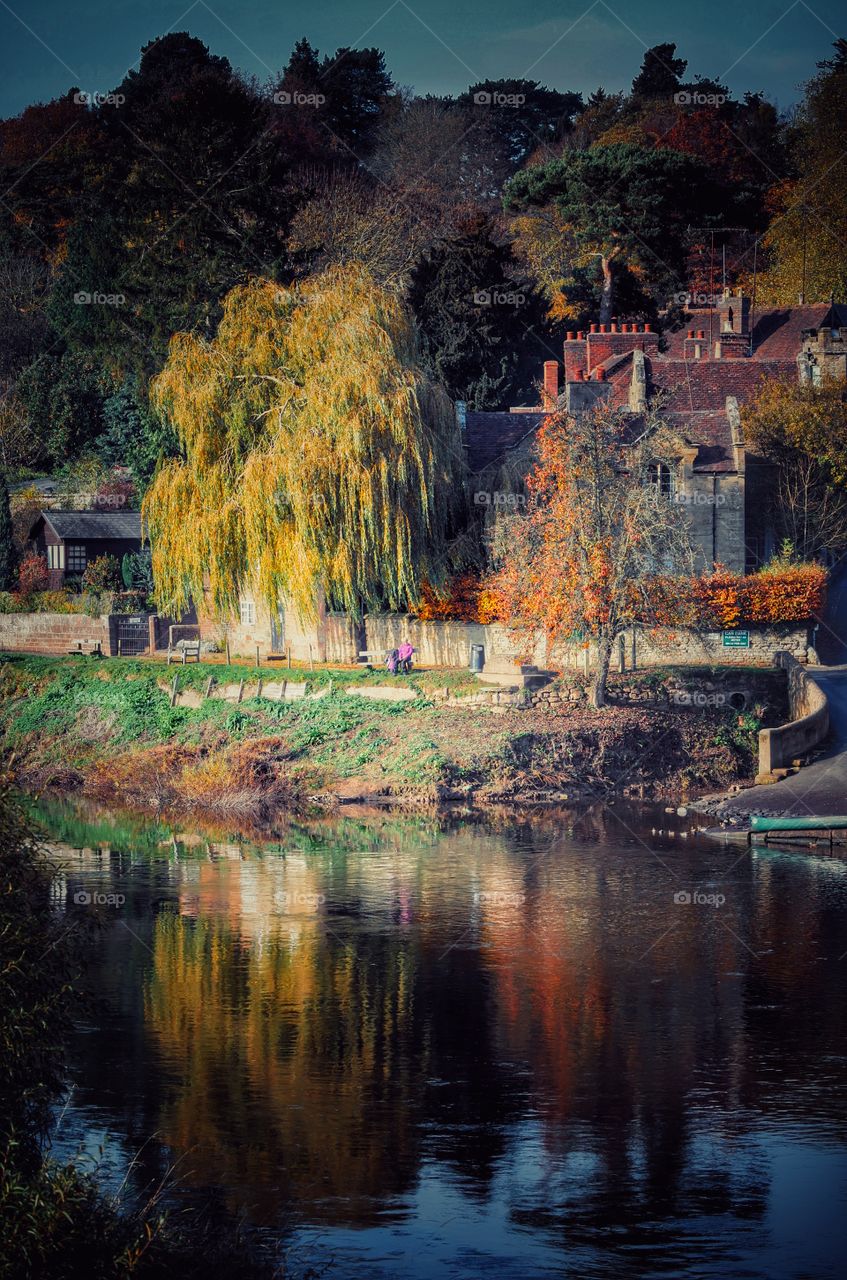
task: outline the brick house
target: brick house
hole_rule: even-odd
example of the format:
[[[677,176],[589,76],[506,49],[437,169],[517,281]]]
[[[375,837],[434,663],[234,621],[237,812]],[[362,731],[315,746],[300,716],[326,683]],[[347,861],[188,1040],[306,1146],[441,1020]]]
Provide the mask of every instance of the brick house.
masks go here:
[[[567,332],[562,359],[545,362],[541,405],[502,412],[468,412],[460,414],[469,468],[479,479],[478,489],[496,488],[497,475],[526,463],[537,426],[557,407],[576,413],[602,400],[630,415],[633,432],[638,435],[648,406],[655,406],[680,440],[676,467],[656,480],[685,507],[702,569],[721,563],[738,572],[751,571],[766,561],[776,547],[771,495],[772,467],[745,446],[740,411],[764,378],[818,383],[822,376],[847,376],[847,307],[830,304],[765,311],[752,321],[749,298],[727,291],[714,309],[694,311],[686,327],[661,337],[646,323],[592,324],[588,331]]]
[[[53,590],[61,589],[68,578],[79,579],[89,563],[100,556],[111,555],[120,561],[125,553],[139,551],[141,546],[141,517],[139,512],[63,511],[43,510],[34,521],[29,532],[30,547],[47,559],[49,588]]]

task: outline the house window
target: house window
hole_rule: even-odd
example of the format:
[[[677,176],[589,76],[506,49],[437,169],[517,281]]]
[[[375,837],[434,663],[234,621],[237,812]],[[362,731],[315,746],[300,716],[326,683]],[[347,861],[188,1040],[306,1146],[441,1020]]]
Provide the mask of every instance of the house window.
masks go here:
[[[256,618],[255,613],[255,603],[251,600],[240,600],[240,621],[243,626],[251,626],[255,625]]]
[[[48,570],[63,570],[65,566],[65,550],[64,545],[46,545]]]
[[[670,496],[673,491],[673,478],[670,466],[665,463],[658,462],[650,464],[649,471],[649,477],[650,481],[663,496]]]
[[[85,544],[71,543],[67,543],[67,568],[69,573],[83,573],[86,567],[86,549]]]

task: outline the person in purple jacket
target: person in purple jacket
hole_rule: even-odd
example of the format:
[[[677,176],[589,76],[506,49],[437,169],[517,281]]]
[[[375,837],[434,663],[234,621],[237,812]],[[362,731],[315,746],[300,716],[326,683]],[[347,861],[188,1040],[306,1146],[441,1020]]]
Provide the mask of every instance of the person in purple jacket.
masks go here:
[[[415,651],[413,647],[408,641],[404,641],[397,650],[399,663],[399,670],[405,674],[409,674],[412,669],[412,658]]]

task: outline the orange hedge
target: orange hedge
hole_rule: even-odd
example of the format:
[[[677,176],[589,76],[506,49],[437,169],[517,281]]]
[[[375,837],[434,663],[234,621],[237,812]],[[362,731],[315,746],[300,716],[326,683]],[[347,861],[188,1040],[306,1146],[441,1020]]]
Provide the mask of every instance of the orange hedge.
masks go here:
[[[658,577],[653,584],[651,626],[660,620],[668,625],[698,625],[727,630],[745,624],[768,625],[802,622],[820,614],[825,606],[827,571],[815,563],[802,563],[794,565],[776,565],[750,575],[735,574],[722,566],[685,584],[678,579]],[[466,573],[453,578],[443,589],[437,589],[424,581],[415,615],[422,621],[451,620],[487,623],[505,620],[500,594],[478,574]]]
[[[420,600],[413,612],[421,621],[440,621],[453,620],[483,623],[498,622],[500,614],[497,594],[476,574],[466,573],[454,577],[439,591],[426,581],[422,583]]]

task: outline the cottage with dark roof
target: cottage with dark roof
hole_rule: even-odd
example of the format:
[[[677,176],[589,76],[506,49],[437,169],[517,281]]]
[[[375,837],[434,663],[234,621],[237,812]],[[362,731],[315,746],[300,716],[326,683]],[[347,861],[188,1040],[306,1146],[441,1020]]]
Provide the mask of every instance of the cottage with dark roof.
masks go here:
[[[847,376],[847,308],[831,304],[771,310],[753,316],[748,298],[727,290],[715,308],[692,311],[687,327],[660,337],[649,324],[627,323],[591,324],[588,331],[567,332],[562,361],[545,361],[541,405],[498,413],[468,412],[464,416],[464,439],[470,471],[486,480],[479,488],[496,487],[496,474],[526,466],[537,426],[556,409],[578,414],[601,400],[631,416],[632,432],[637,435],[648,407],[658,411],[680,441],[676,468],[655,478],[686,510],[702,569],[720,563],[740,573],[757,568],[772,555],[775,539],[770,501],[773,467],[746,447],[741,424],[741,407],[752,398],[764,378],[816,384],[822,377]]]
[[[65,511],[43,510],[34,521],[29,531],[29,541],[34,550],[47,558],[49,588],[53,590],[61,589],[68,579],[80,579],[89,563],[100,556],[111,555],[119,560],[128,552],[138,552],[141,546],[141,517],[139,512]]]

